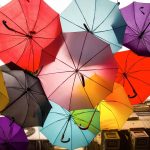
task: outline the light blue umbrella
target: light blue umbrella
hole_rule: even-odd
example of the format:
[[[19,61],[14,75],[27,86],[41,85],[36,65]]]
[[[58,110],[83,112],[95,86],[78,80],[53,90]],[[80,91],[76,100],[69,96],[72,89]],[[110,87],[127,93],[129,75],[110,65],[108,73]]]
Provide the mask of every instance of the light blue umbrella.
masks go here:
[[[47,137],[51,144],[62,147],[72,150],[80,147],[84,147],[88,145],[93,139],[99,131],[100,125],[99,121],[100,115],[98,110],[96,109],[86,109],[74,111],[70,112],[53,102],[51,102],[52,108],[44,124],[43,128],[41,128],[41,132]],[[93,114],[94,113],[95,114],[92,120],[93,121],[90,121],[91,117]],[[89,126],[88,129],[86,128],[87,124]]]
[[[113,52],[114,53],[119,50],[122,46],[123,39],[124,33],[126,26],[126,24],[122,16],[118,7],[119,3],[115,3],[108,0],[73,0],[71,4],[62,12],[61,17],[61,21],[63,32],[72,32],[87,31],[93,34],[104,41],[110,44],[111,47]]]

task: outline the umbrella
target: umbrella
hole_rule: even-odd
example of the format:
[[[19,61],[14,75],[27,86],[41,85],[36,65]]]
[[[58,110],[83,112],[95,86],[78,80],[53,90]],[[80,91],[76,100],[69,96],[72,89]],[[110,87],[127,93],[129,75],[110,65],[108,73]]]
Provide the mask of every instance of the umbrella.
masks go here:
[[[117,61],[119,66],[118,73],[116,78],[116,82],[122,84],[126,91],[130,100],[131,104],[136,104],[144,102],[146,99],[150,94],[150,64],[150,58],[136,55],[136,54],[129,50],[130,51],[119,52],[115,54],[116,61]]]
[[[131,115],[132,111],[132,107],[129,100],[127,95],[124,89],[120,84],[116,83],[114,85],[113,92],[104,99],[106,100],[101,101],[98,107],[98,109],[100,112],[100,123],[101,127],[100,128],[105,130],[106,129],[121,129],[124,124],[130,115]]]
[[[28,70],[32,72],[35,72],[39,67],[43,48],[44,48],[52,43],[57,37],[61,32],[61,27],[60,22],[59,15],[42,0],[12,0],[12,1],[0,9],[0,23],[1,21],[0,28],[0,58],[3,62],[7,63],[11,61],[12,61],[26,70]],[[55,55],[56,51],[54,54]]]
[[[6,117],[0,117],[0,149],[3,150],[26,150],[28,145],[28,141],[24,131],[21,127],[12,120],[11,120]]]
[[[126,26],[126,24],[122,16],[118,7],[119,3],[115,3],[108,0],[87,0],[73,0],[71,4],[62,12],[61,16],[61,20],[62,28],[63,32],[72,32],[87,31],[96,36],[102,40],[110,44],[113,53],[119,50],[122,46],[123,39],[124,33]]]
[[[9,99],[7,91],[5,85],[3,77],[1,70],[0,71],[0,111],[1,111],[6,107],[9,102]]]
[[[41,71],[38,76],[41,81],[42,85],[47,96],[52,101],[58,104],[68,110],[73,110],[87,108],[93,108],[99,103],[100,99],[105,98],[108,94],[112,92],[114,80],[115,80],[115,75],[117,71],[117,65],[112,54],[109,44],[106,43],[93,36],[93,35],[87,32],[76,32],[74,33],[65,33],[61,35],[59,40],[63,40],[64,41],[60,48],[55,60],[55,61],[43,67]]]
[[[38,126],[42,126],[51,108],[51,107],[45,94],[40,83],[39,79],[23,70],[15,70],[7,68],[7,65],[3,65],[5,66],[0,67],[2,68],[3,75],[8,93],[10,100],[9,104],[7,106],[1,113],[2,115],[11,117],[12,118],[19,124],[24,127]]]
[[[47,137],[51,144],[66,148],[72,150],[81,147],[83,147],[89,144],[93,139],[99,131],[99,111],[97,110],[92,121],[91,122],[89,129],[90,130],[83,130],[79,128],[77,123],[83,123],[83,125],[88,124],[89,121],[91,117],[92,114],[93,116],[93,111],[95,111],[95,109],[86,109],[75,111],[69,112],[65,109],[53,102],[51,102],[52,108],[44,124],[43,128],[41,128],[41,132]]]
[[[144,3],[134,2],[124,8],[121,9],[121,12],[127,24],[127,27],[125,31],[124,41],[123,44],[130,49],[139,55],[144,56],[150,56],[150,21],[149,17],[150,9],[150,4],[148,3]]]

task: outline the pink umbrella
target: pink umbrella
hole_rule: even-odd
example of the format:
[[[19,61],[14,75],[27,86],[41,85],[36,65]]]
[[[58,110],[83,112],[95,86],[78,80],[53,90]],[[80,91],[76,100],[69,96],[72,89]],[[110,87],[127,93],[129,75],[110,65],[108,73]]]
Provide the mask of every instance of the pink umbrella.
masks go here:
[[[44,67],[39,74],[38,78],[39,77],[42,83],[44,89],[48,98],[49,99],[60,105],[68,110],[71,110],[87,108],[94,108],[99,102],[102,99],[112,92],[116,71],[117,73],[117,66],[116,62],[113,57],[111,50],[110,45],[93,36],[93,35],[87,32],[76,32],[74,33],[65,33],[59,37],[58,42],[63,41],[63,44],[61,46],[54,62]],[[48,53],[53,57],[53,54],[50,54],[51,52]]]

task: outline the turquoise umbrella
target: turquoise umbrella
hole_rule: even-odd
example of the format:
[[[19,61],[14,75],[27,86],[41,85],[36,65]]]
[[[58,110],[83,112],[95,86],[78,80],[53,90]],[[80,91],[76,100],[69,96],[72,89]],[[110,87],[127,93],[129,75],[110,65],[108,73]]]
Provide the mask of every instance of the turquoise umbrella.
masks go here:
[[[51,144],[52,143],[54,145],[66,148],[72,150],[80,147],[84,147],[88,145],[99,132],[100,125],[99,120],[100,114],[98,110],[96,109],[86,109],[74,111],[70,112],[53,102],[51,102],[52,108],[44,124],[43,128],[41,128],[41,132],[47,137]],[[94,115],[95,114],[92,120],[90,120],[92,115],[94,111]],[[90,121],[90,125],[87,130],[87,128],[84,128],[88,125]]]
[[[118,8],[119,3],[115,3],[108,0],[73,0],[71,4],[62,12],[61,17],[61,21],[63,32],[72,32],[87,31],[96,36],[102,40],[110,44],[111,47],[113,52],[114,53],[119,50],[122,46],[123,39],[124,33],[126,26],[126,24],[120,12],[119,7]]]

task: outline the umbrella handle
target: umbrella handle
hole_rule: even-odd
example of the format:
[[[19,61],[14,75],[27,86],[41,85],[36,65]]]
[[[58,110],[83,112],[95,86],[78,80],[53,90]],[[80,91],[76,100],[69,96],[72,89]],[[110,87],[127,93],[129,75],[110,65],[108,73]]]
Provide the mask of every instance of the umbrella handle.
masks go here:
[[[134,95],[130,96],[132,95],[128,95],[129,98],[135,98],[137,95],[137,93],[134,88],[132,88]]]
[[[21,33],[22,32],[16,31],[16,30],[12,28],[7,25],[7,21],[3,20],[2,22],[5,27],[9,30],[20,34],[25,36],[25,34]]]
[[[134,94],[132,95],[128,95],[129,98],[135,98],[137,95],[137,93],[132,84],[128,78],[126,73],[123,73],[123,75],[128,82],[130,86],[131,87]]]
[[[78,127],[82,130],[87,130],[91,124],[92,121],[94,117],[94,114],[95,114],[97,109],[95,107],[94,113],[93,112],[92,116],[87,126],[86,127],[82,127],[81,123]]]
[[[67,143],[70,142],[70,138],[69,138],[66,140],[64,140],[64,133],[61,138],[61,142],[63,143]]]

